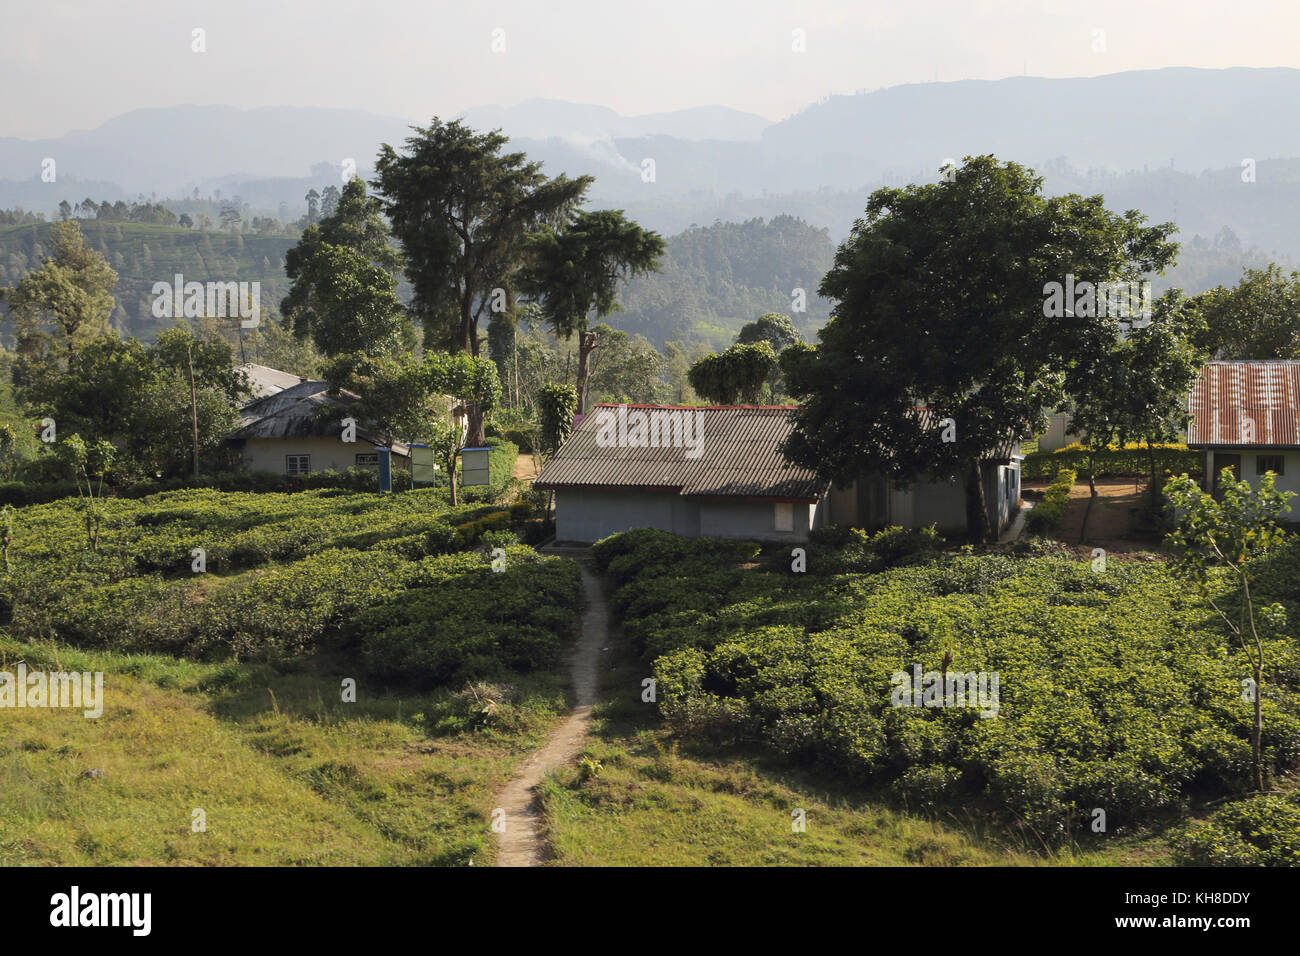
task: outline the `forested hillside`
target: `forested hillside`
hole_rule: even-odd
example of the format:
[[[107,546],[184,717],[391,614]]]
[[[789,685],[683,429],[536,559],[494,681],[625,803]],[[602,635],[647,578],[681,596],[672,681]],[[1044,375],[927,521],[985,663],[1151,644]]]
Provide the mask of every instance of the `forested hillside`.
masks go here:
[[[695,227],[670,238],[660,272],[629,281],[622,300],[626,311],[611,318],[614,326],[642,334],[658,346],[671,339],[702,339],[714,347],[730,344],[743,324],[771,311],[789,314],[804,333],[821,326],[829,315],[829,303],[815,294],[833,259],[835,247],[826,229],[816,228],[795,217],[781,214],[768,221],[756,218],[742,223],[720,222],[707,227]],[[804,291],[807,311],[799,311],[794,300],[796,288]]]
[[[631,280],[621,298],[626,310],[609,317],[612,326],[643,335],[661,349],[667,340],[701,341],[715,348],[730,345],[741,326],[768,311],[790,314],[805,333],[820,326],[828,316],[829,304],[815,293],[835,254],[829,233],[792,216],[778,216],[767,222],[762,219],[692,228],[670,239],[660,272]],[[148,340],[171,321],[152,316],[152,284],[183,274],[186,281],[261,281],[261,308],[276,310],[289,285],[284,269],[285,256],[296,240],[293,236],[203,230],[174,226],[81,220],[87,245],[101,253],[119,275],[112,323],[120,331]],[[0,287],[12,285],[36,266],[47,251],[49,222],[0,226]],[[791,300],[795,289],[806,290],[806,312],[798,312]],[[399,285],[399,293],[406,297],[405,283]]]
[[[178,272],[188,281],[260,281],[262,309],[276,306],[289,287],[284,271],[284,256],[296,240],[294,236],[273,236],[138,223],[85,220],[79,222],[87,245],[100,253],[118,274],[111,324],[120,331],[151,340],[158,330],[171,324],[171,320],[152,316],[152,285],[160,281],[171,283]],[[11,286],[36,267],[48,251],[50,222],[0,226],[0,287]]]

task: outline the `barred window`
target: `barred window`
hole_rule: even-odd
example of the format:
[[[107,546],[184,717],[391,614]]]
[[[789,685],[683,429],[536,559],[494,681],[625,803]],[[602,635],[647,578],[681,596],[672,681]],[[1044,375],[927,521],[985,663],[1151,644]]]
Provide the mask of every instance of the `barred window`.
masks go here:
[[[1279,477],[1284,475],[1284,455],[1256,455],[1256,474],[1261,475],[1270,471]]]
[[[287,475],[292,476],[301,475],[310,473],[310,455],[286,455],[286,471]]]

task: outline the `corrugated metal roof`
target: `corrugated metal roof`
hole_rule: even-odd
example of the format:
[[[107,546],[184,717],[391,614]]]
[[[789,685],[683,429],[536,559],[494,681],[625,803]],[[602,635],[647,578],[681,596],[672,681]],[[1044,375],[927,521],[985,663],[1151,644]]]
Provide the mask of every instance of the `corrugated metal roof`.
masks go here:
[[[1204,367],[1189,397],[1189,408],[1192,418],[1188,432],[1188,446],[1193,447],[1222,446],[1300,446],[1300,361],[1231,361],[1211,362]]]
[[[610,487],[674,490],[685,496],[759,497],[816,500],[824,494],[828,484],[818,479],[812,470],[792,466],[782,457],[779,447],[792,428],[790,416],[794,406],[625,406],[596,405],[533,482],[535,488]],[[645,444],[641,444],[636,415],[644,413]],[[698,416],[690,426],[682,416]],[[659,448],[648,443],[658,439]]]
[[[329,383],[322,381],[302,381],[297,384],[251,402],[242,409],[239,426],[228,437],[234,440],[261,439],[287,439],[317,437],[341,438],[341,420],[348,415],[348,407],[357,400],[357,395],[343,390],[338,398],[328,395]],[[359,425],[356,435],[359,441],[374,444],[385,444]],[[407,455],[407,447],[395,441],[390,448],[395,454]],[[329,414],[320,413],[319,409],[329,409]]]
[[[254,363],[248,363],[236,367],[236,371],[242,372],[248,378],[251,388],[251,393],[254,400],[278,393],[306,381],[297,375]]]

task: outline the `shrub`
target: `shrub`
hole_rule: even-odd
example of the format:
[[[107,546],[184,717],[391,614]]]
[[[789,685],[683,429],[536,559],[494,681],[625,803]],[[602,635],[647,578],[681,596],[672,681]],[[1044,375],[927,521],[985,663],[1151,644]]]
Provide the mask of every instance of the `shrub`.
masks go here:
[[[1057,471],[1056,476],[1046,491],[1042,500],[1036,504],[1026,517],[1025,527],[1026,533],[1038,535],[1051,534],[1059,528],[1069,501],[1070,492],[1077,478],[1076,472],[1068,468],[1062,468]]]
[[[1145,443],[1127,443],[1122,449],[1115,445],[1092,453],[1077,442],[1051,452],[1034,451],[1027,454],[1022,464],[1022,478],[1031,480],[1052,477],[1062,468],[1071,468],[1077,472],[1085,470],[1090,456],[1096,470],[1095,477],[1141,477],[1150,475],[1151,461]],[[1202,452],[1188,449],[1184,444],[1155,444],[1152,449],[1157,475],[1186,473],[1193,476],[1199,475],[1203,467]]]
[[[1188,827],[1176,840],[1176,857],[1181,864],[1197,866],[1300,866],[1300,790],[1286,795],[1257,795],[1234,803],[1215,812],[1209,821]]]

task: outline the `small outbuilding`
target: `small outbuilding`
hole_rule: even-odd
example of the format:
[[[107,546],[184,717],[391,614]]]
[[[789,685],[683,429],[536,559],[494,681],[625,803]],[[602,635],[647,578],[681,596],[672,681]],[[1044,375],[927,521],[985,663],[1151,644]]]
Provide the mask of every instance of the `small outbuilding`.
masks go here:
[[[1204,366],[1189,396],[1188,448],[1202,451],[1205,457],[1204,478],[1205,490],[1211,491],[1222,468],[1231,467],[1237,479],[1254,482],[1266,472],[1274,472],[1276,489],[1300,493],[1300,361],[1269,360],[1265,361],[1215,361]]]

